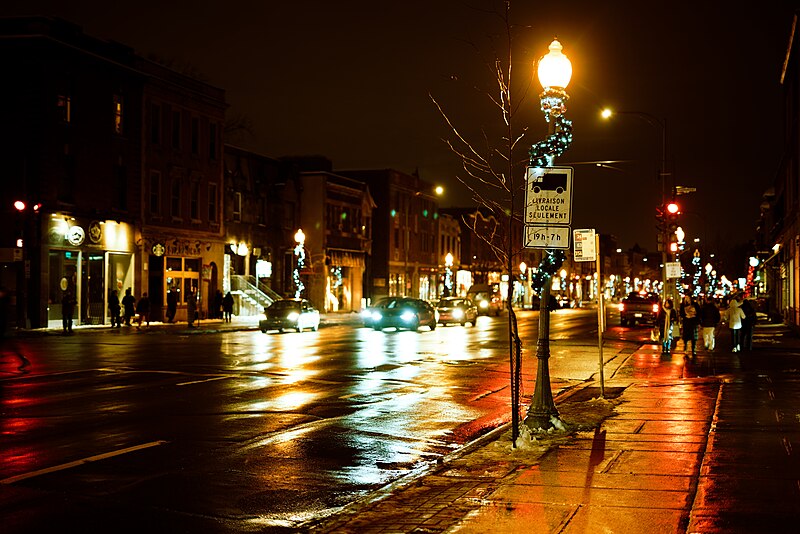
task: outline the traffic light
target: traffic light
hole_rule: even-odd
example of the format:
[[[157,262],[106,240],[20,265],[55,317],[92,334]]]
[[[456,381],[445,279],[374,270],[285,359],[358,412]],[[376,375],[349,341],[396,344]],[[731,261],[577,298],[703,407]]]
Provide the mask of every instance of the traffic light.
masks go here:
[[[680,209],[677,203],[671,202],[665,207],[666,215],[665,213],[666,221],[666,229],[668,233],[672,234],[677,230],[678,226],[678,217],[680,214]]]

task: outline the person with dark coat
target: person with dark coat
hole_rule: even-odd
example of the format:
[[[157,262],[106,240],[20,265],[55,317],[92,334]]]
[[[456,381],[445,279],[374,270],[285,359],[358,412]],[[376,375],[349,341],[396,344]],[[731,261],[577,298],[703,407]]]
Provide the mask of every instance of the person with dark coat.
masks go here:
[[[224,322],[231,322],[234,300],[229,290],[226,294],[222,300],[222,305],[224,316]]]
[[[111,324],[112,328],[117,327],[121,327],[121,320],[120,313],[121,309],[120,302],[119,298],[115,289],[111,289],[109,292],[108,304],[109,308],[109,312],[111,320]]]
[[[187,304],[187,320],[189,328],[194,328],[194,322],[196,318],[197,308],[197,300],[196,293],[190,288],[186,294]]]
[[[670,354],[672,342],[672,327],[678,320],[677,312],[674,308],[672,300],[669,299],[664,302],[659,311],[657,318],[657,324],[659,328],[661,341],[662,341],[662,354]]]
[[[75,306],[77,302],[74,296],[70,290],[64,292],[62,300],[62,320],[63,330],[65,334],[72,333],[73,317]]]
[[[167,294],[166,300],[167,302],[167,312],[166,316],[167,322],[172,323],[174,320],[176,314],[178,298],[176,290],[170,289]]]
[[[131,326],[131,319],[135,314],[135,308],[136,302],[135,298],[131,293],[131,289],[127,288],[124,296],[121,302],[123,309],[124,317],[124,321],[127,326]]]
[[[214,295],[212,303],[213,318],[223,318],[223,312],[224,300],[221,291],[217,290]]]
[[[742,320],[741,337],[741,350],[744,352],[752,351],[753,333],[757,318],[756,312],[751,300],[744,298],[741,303],[740,308],[744,314],[744,319]]]
[[[692,357],[696,357],[696,344],[698,337],[698,329],[700,325],[700,309],[694,299],[688,296],[685,296],[680,308],[680,316],[682,324],[682,338],[684,342],[684,352],[688,352],[690,344],[691,346],[691,353]]]
[[[700,321],[705,349],[709,351],[714,351],[715,347],[715,330],[721,319],[721,315],[717,307],[711,298],[707,297],[704,300],[700,309]]]
[[[136,312],[138,315],[137,325],[137,329],[140,328],[143,321],[149,326],[150,302],[147,292],[142,295],[136,306]]]

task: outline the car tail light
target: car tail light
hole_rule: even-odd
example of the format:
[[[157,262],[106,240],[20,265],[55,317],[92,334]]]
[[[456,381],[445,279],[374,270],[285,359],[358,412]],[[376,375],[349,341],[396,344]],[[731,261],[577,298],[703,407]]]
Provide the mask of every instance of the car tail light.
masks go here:
[[[625,307],[624,303],[619,303],[618,307],[620,312],[624,312],[625,311]]]
[[[652,312],[654,313],[658,313],[659,311],[659,304],[655,303],[654,303],[652,307]]]

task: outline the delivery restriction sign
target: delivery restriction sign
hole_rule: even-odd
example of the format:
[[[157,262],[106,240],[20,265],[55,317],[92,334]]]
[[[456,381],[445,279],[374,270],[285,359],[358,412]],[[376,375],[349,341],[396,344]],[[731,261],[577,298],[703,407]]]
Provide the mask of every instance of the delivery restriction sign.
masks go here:
[[[528,167],[526,171],[525,212],[525,225],[560,225],[567,226],[571,224],[571,206],[573,171],[572,167],[549,167],[545,168],[533,167]]]

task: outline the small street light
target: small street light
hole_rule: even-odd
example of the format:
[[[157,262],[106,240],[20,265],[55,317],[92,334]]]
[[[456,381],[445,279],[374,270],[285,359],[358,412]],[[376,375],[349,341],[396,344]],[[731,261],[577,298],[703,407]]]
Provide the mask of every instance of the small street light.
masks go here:
[[[538,77],[544,91],[540,94],[541,109],[548,124],[548,136],[545,140],[535,143],[531,148],[529,166],[534,167],[552,166],[555,157],[563,154],[572,142],[572,122],[564,117],[568,96],[566,89],[572,74],[571,61],[562,53],[563,47],[558,40],[554,39],[549,46],[549,53],[538,62]],[[523,423],[531,429],[548,429],[554,426],[553,419],[557,419],[559,414],[555,406],[551,389],[549,370],[549,334],[550,326],[549,305],[551,286],[551,279],[563,261],[565,255],[560,251],[548,250],[536,274],[537,284],[540,288],[540,304],[537,355],[538,364],[534,395]],[[513,403],[512,424],[516,430],[517,402],[512,398]]]

